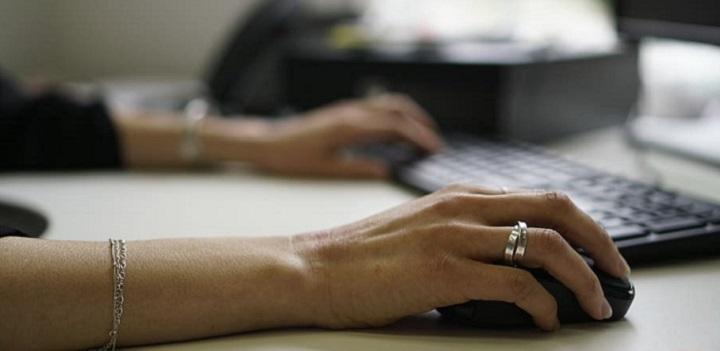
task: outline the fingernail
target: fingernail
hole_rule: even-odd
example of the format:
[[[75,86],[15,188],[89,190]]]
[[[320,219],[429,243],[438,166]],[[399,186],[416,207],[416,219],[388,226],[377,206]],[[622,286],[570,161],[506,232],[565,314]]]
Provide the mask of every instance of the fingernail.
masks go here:
[[[543,330],[549,332],[558,330],[560,327],[560,323],[558,319],[555,319],[553,323],[545,328],[540,328]]]
[[[603,299],[602,308],[602,319],[607,319],[611,317],[613,313],[613,312],[612,308],[607,300],[608,299]]]
[[[625,279],[629,279],[631,273],[631,269],[630,267],[624,258],[621,255],[622,261],[622,271],[623,269]]]

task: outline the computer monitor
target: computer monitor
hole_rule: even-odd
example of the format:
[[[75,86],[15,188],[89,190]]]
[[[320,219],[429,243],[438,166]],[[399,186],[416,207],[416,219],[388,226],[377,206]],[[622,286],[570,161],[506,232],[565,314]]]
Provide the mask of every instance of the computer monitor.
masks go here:
[[[617,0],[616,5],[618,28],[621,33],[630,38],[639,39],[645,37],[655,37],[694,41],[720,45],[720,0]]]

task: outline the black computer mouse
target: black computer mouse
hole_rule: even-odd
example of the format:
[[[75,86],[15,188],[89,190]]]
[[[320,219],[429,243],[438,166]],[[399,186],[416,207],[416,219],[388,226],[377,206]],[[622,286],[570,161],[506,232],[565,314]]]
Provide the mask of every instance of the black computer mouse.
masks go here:
[[[47,217],[40,212],[31,208],[17,203],[13,203],[0,199],[0,237],[7,236],[20,236],[39,237],[47,228],[49,223]]]
[[[437,309],[444,317],[459,323],[483,327],[529,327],[534,325],[531,316],[514,304],[500,301],[488,301],[474,300],[466,303],[439,308]],[[558,317],[561,323],[572,323],[597,321],[583,311],[572,291],[543,270],[539,269],[528,269],[533,275],[557,301],[558,309]],[[629,309],[635,296],[635,288],[631,282],[616,278],[600,271],[593,267],[593,271],[597,274],[605,295],[613,311],[613,315],[605,321],[616,321],[622,319]]]

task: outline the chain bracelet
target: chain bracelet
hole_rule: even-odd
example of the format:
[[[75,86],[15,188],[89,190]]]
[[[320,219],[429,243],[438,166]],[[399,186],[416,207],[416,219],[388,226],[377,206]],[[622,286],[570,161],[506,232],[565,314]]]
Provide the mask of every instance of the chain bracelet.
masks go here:
[[[124,286],[127,258],[127,253],[125,241],[121,239],[109,239],[113,270],[113,315],[112,328],[109,333],[110,339],[108,343],[99,350],[115,350],[121,319],[123,314],[124,294]]]

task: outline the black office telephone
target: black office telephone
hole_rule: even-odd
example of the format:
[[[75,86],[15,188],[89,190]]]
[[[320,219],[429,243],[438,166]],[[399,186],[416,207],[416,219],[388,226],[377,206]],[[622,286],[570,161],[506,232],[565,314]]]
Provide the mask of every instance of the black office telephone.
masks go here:
[[[271,115],[281,114],[285,103],[282,72],[284,54],[289,46],[294,45],[302,38],[311,36],[324,35],[326,29],[338,21],[344,20],[356,15],[352,13],[319,14],[312,11],[304,0],[260,0],[244,19],[240,20],[236,28],[230,32],[225,46],[221,49],[206,75],[207,94],[211,101],[216,104],[223,116],[244,114]]]
[[[274,114],[279,103],[278,70],[283,48],[302,21],[304,12],[300,0],[268,0],[259,2],[246,18],[232,31],[226,44],[217,57],[215,64],[211,66],[207,76],[208,94],[224,115],[241,114]]]

